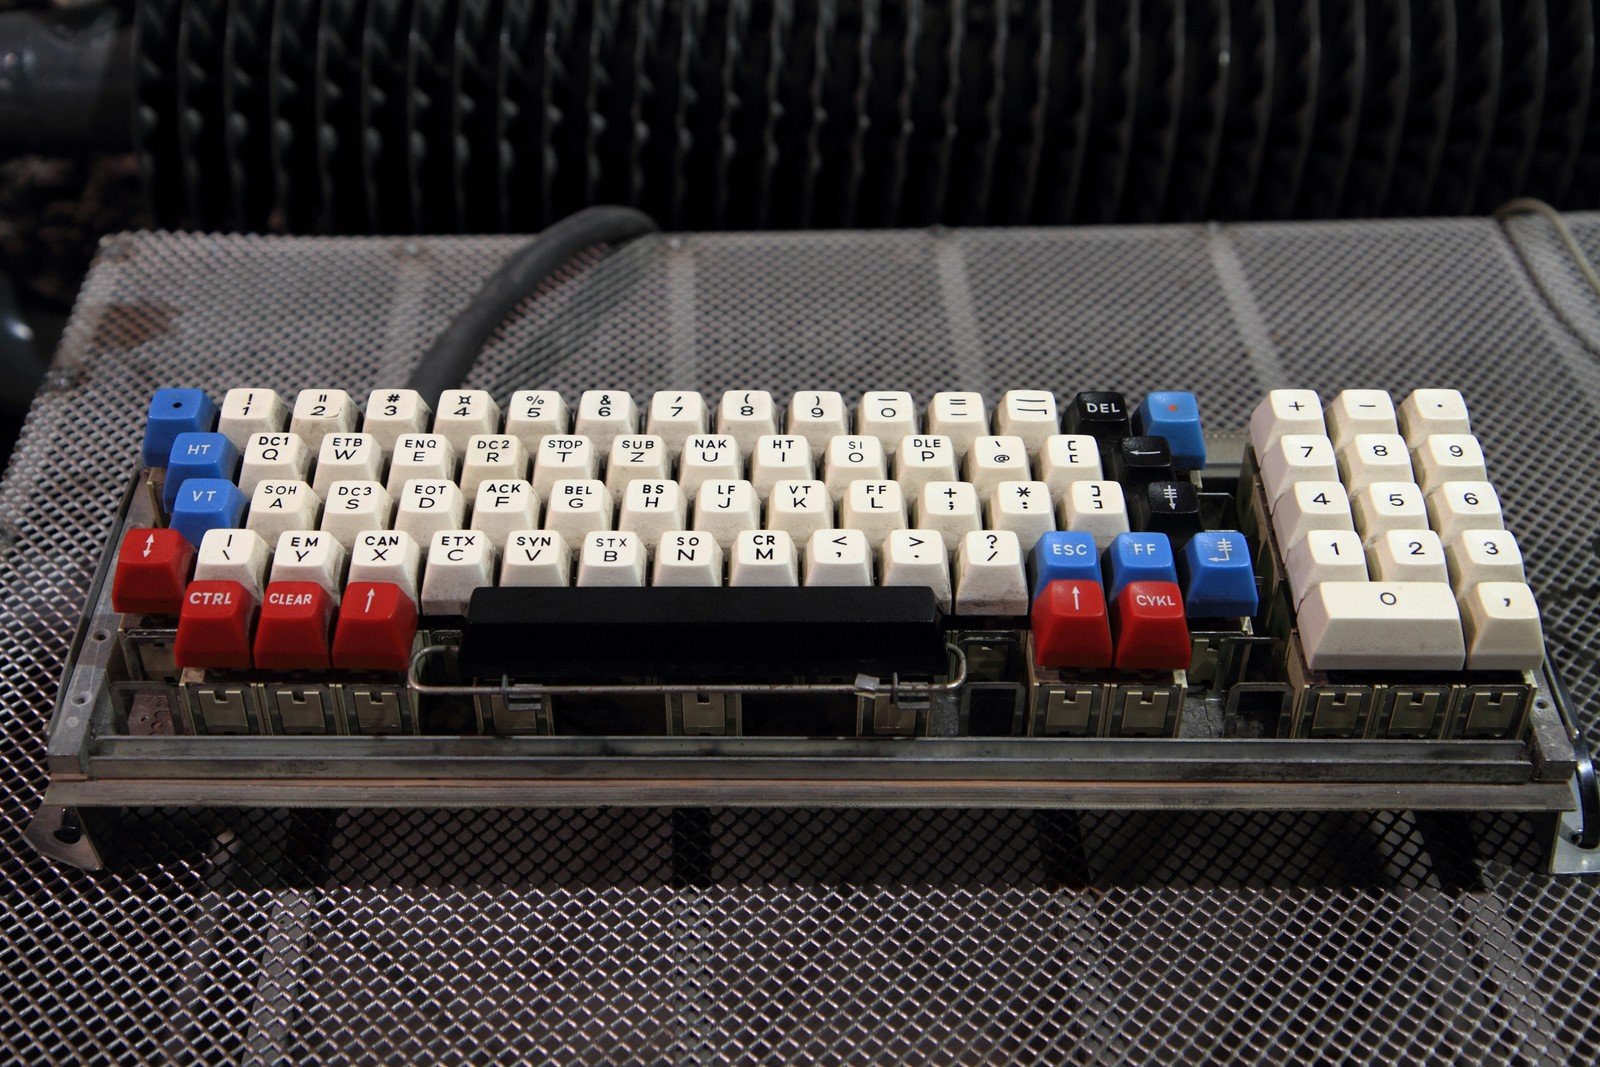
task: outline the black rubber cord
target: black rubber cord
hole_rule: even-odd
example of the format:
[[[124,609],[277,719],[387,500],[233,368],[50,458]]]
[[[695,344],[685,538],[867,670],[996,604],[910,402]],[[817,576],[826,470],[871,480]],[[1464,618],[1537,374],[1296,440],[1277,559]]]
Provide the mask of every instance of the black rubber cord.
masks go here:
[[[552,225],[508,257],[439,336],[410,375],[409,387],[418,391],[427,402],[434,405],[442,391],[460,387],[493,332],[539,286],[579,254],[600,245],[615,246],[660,229],[648,215],[632,208],[617,206],[598,206],[584,209]]]

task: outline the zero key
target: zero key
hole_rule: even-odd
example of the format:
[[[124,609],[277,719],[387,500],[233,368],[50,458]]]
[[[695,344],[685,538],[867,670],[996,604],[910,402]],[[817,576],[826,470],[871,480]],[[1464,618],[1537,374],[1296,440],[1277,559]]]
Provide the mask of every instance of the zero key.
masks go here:
[[[345,587],[332,646],[332,662],[335,669],[356,670],[405,671],[409,667],[417,625],[417,609],[414,601],[397,584],[378,582],[351,582]]]

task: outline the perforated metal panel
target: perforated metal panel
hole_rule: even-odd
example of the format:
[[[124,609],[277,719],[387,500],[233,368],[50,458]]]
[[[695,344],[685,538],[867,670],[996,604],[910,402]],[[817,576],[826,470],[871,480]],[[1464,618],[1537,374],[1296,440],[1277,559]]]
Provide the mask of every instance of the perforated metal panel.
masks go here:
[[[1541,875],[1544,828],[1513,817],[908,811],[146,811],[106,814],[94,829],[110,866],[96,875],[56,868],[29,852],[21,831],[44,786],[43,734],[62,658],[136,444],[145,397],[160,384],[368,387],[396,381],[513,240],[331,241],[141,235],[108,241],[0,493],[0,903],[0,1047],[14,1060],[406,1062],[465,1057],[536,1062],[854,1062],[1411,1060],[1576,1063],[1600,1059],[1596,979],[1600,884]],[[1600,490],[1600,307],[1543,220],[1309,226],[660,238],[628,248],[543,293],[498,338],[473,377],[502,395],[513,388],[891,388],[1197,388],[1212,428],[1240,428],[1259,391],[1273,385],[1456,385],[1466,390],[1578,706],[1592,708],[1600,683],[1593,652],[1600,598],[1594,503]],[[1600,219],[1582,218],[1578,236],[1600,254]]]

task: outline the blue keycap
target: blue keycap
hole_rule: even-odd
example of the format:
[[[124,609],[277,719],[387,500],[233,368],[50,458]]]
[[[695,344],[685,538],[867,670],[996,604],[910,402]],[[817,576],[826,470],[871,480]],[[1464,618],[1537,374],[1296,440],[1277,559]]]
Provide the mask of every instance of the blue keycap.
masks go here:
[[[1035,545],[1028,558],[1028,568],[1031,579],[1032,597],[1037,598],[1051,581],[1079,579],[1099,582],[1101,578],[1099,559],[1093,537],[1087,533],[1072,531],[1051,531],[1043,534]]]
[[[1159,391],[1147,394],[1135,414],[1136,434],[1164,437],[1168,442],[1175,468],[1180,471],[1201,470],[1205,468],[1206,450],[1197,399],[1192,392]]]
[[[1159,533],[1133,532],[1118,534],[1106,551],[1105,562],[1108,600],[1114,599],[1130,581],[1160,581],[1177,583],[1177,574],[1171,543],[1166,535]]]
[[[1258,609],[1258,594],[1247,541],[1238,531],[1205,531],[1195,535],[1184,548],[1181,559],[1182,584],[1186,613],[1191,617],[1234,617],[1255,615]]]
[[[224,479],[192,478],[186,481],[178,493],[169,515],[169,526],[181,533],[197,549],[207,530],[219,528],[235,528],[241,526],[247,500],[241,490],[230,481]]]
[[[202,433],[188,432],[177,435],[166,463],[166,479],[164,493],[165,507],[170,511],[182,485],[193,478],[233,480],[239,460],[238,449],[221,433]]]
[[[143,464],[147,467],[159,467],[166,464],[176,437],[184,433],[210,431],[215,425],[218,412],[216,406],[202,390],[167,388],[156,391],[152,398],[147,417],[142,452]]]

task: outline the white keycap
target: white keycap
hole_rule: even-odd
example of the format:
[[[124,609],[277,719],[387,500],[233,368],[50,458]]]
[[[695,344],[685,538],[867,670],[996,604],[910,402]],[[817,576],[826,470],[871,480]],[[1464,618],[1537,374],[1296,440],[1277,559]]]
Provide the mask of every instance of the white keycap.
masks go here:
[[[740,532],[751,529],[759,529],[761,525],[761,504],[752,484],[743,480],[709,481],[703,484],[695,500],[693,529],[710,533],[724,549],[730,549]]]
[[[1326,433],[1341,450],[1359,434],[1399,435],[1395,406],[1388,393],[1382,390],[1362,389],[1347,389],[1338,394],[1325,410]]]
[[[561,533],[568,544],[581,545],[585,536],[590,533],[608,531],[613,528],[614,498],[603,482],[595,479],[561,479],[554,483],[547,498],[543,528]]]
[[[738,480],[743,477],[742,453],[732,435],[693,435],[686,440],[678,464],[678,480],[687,496],[694,500],[704,482]]]
[[[475,589],[494,585],[496,553],[488,537],[482,531],[462,530],[439,530],[432,535],[426,559],[421,594],[421,612],[429,614],[464,615]]]
[[[629,483],[622,495],[617,530],[635,533],[648,548],[654,548],[665,533],[683,530],[687,524],[687,499],[677,482],[665,480],[637,480]]]
[[[651,581],[653,585],[669,587],[717,587],[722,585],[723,553],[715,538],[708,533],[692,531],[675,531],[664,534],[657,548]]]
[[[1303,481],[1297,483],[1277,501],[1272,510],[1274,530],[1281,548],[1290,548],[1312,530],[1348,530],[1353,532],[1355,528],[1350,502],[1341,484],[1336,481]]]
[[[957,551],[954,599],[955,613],[963,615],[1019,616],[1028,614],[1029,600],[1023,556],[1017,537],[1009,531],[979,531],[966,534]]]
[[[1312,589],[1324,582],[1366,582],[1369,576],[1365,551],[1361,539],[1355,532],[1346,530],[1316,530],[1309,533],[1286,553],[1285,563],[1294,602],[1297,606]]]
[[[347,583],[362,582],[385,583],[396,585],[414,602],[418,601],[421,552],[417,542],[406,532],[390,530],[368,530],[358,535],[351,551]]]
[[[1269,502],[1273,504],[1297,482],[1305,481],[1326,482],[1339,480],[1337,457],[1330,438],[1317,435],[1286,434],[1281,437],[1263,453],[1259,453],[1261,478]]]
[[[815,468],[809,442],[802,437],[786,435],[762,435],[757,438],[750,460],[750,480],[763,498],[769,496],[774,485],[782,481],[809,481],[815,477]]]
[[[778,422],[773,398],[769,392],[760,390],[725,391],[719,402],[717,409],[716,433],[732,436],[739,445],[743,454],[751,452],[760,436],[778,434]]]
[[[457,390],[443,391],[438,400],[438,407],[434,415],[433,432],[446,438],[459,454],[465,452],[472,437],[476,435],[492,435],[500,432],[501,411],[487,390]]]
[[[1060,419],[1054,394],[1048,391],[1034,390],[1010,390],[1003,394],[994,414],[994,431],[996,435],[1013,436],[1022,439],[1030,456],[1037,457],[1049,438],[1060,434]]]
[[[1341,479],[1352,496],[1373,482],[1405,482],[1414,480],[1409,450],[1398,434],[1358,434],[1339,450],[1338,462]]]
[[[850,483],[859,480],[881,481],[887,479],[887,463],[882,444],[876,437],[852,436],[835,436],[827,443],[824,455],[824,481],[834,502],[840,501]]]
[[[1526,582],[1522,552],[1514,537],[1508,530],[1466,530],[1444,546],[1451,583],[1461,593],[1482,581]]]
[[[857,435],[877,437],[886,454],[892,457],[896,454],[904,438],[915,435],[918,430],[916,402],[909,392],[880,391],[864,393],[856,409],[856,431]]]
[[[500,585],[506,587],[527,586],[558,587],[570,584],[571,552],[564,537],[557,532],[527,529],[513,532],[506,540],[500,575]]]
[[[1433,531],[1425,529],[1409,530],[1391,530],[1369,544],[1368,549],[1369,570],[1372,578],[1379,581],[1430,582],[1449,582],[1443,545]]]
[[[947,612],[952,608],[952,595],[948,551],[940,534],[935,530],[903,529],[891,532],[883,544],[880,584],[884,586],[923,586],[931,589],[941,610]]]
[[[1303,389],[1281,389],[1270,391],[1254,409],[1250,422],[1250,439],[1258,457],[1264,456],[1281,437],[1287,434],[1325,436],[1327,432],[1324,421],[1322,401],[1315,391]]]
[[[1413,451],[1413,464],[1416,478],[1426,494],[1446,482],[1487,481],[1487,475],[1483,452],[1477,439],[1471,435],[1457,434],[1435,434],[1424,439]]]
[[[276,544],[278,538],[284,531],[316,529],[320,513],[320,499],[308,483],[294,480],[262,480],[252,492],[246,527],[260,534],[269,544]]]
[[[543,499],[547,499],[556,481],[566,479],[593,479],[598,475],[599,459],[595,444],[588,437],[569,435],[550,435],[541,440],[533,462],[531,482]]]
[[[521,390],[513,393],[505,412],[504,433],[518,439],[530,454],[537,453],[540,442],[547,436],[569,434],[569,414],[567,406],[559,393],[552,390]]]
[[[234,581],[243,586],[252,597],[259,601],[263,592],[271,551],[266,541],[257,532],[247,529],[208,529],[196,554],[193,581],[211,580]]]
[[[475,493],[470,528],[484,532],[495,545],[502,545],[513,532],[538,526],[541,499],[530,483],[524,480],[481,481]]]
[[[301,529],[281,532],[276,540],[270,572],[269,583],[293,581],[317,583],[326,591],[335,604],[339,602],[346,555],[344,547],[330,534],[320,531]]]
[[[930,530],[940,534],[949,554],[953,556],[966,534],[981,530],[983,525],[982,506],[976,489],[971,483],[950,481],[932,481],[925,484],[915,506],[913,520],[916,528]]]
[[[1460,670],[1466,655],[1459,612],[1451,588],[1445,583],[1324,582],[1308,593],[1298,609],[1298,624],[1308,664],[1313,670],[1368,669]]]
[[[1411,481],[1372,482],[1353,496],[1352,507],[1355,526],[1364,540],[1370,541],[1391,530],[1400,529],[1426,528],[1428,524],[1428,511],[1420,489]]]
[[[244,449],[237,483],[243,492],[250,494],[263,480],[304,481],[310,469],[311,453],[298,435],[287,433],[254,434]]]
[[[990,426],[984,396],[977,392],[938,392],[931,398],[927,415],[927,433],[949,437],[959,459],[965,457],[976,439],[990,434]]]
[[[1101,481],[1104,476],[1097,442],[1093,436],[1056,434],[1047,438],[1039,455],[1039,478],[1047,484],[1053,497],[1059,498],[1074,481]]]
[[[375,389],[369,395],[361,429],[376,439],[385,454],[391,453],[400,437],[427,432],[433,415],[432,409],[417,391],[409,389]]]
[[[766,529],[787,531],[797,544],[804,543],[815,530],[833,528],[835,510],[834,503],[824,484],[816,480],[795,480],[775,483],[767,498]]]
[[[707,433],[709,426],[709,410],[701,393],[688,391],[657,391],[652,395],[646,421],[646,433],[661,438],[671,458],[676,459],[688,437]]]
[[[458,486],[451,481],[414,480],[407,482],[398,497],[393,527],[410,535],[420,547],[431,545],[434,533],[443,530],[457,530],[464,526],[465,499]]]
[[[1471,670],[1527,670],[1537,668],[1545,657],[1540,614],[1531,589],[1523,582],[1487,581],[1475,585],[1459,599],[1467,648],[1466,667]]]
[[[857,529],[830,529],[814,531],[807,543],[804,585],[810,586],[867,586],[873,583],[873,555],[872,544],[867,535]]]
[[[842,396],[837,392],[802,391],[792,395],[787,411],[785,426],[785,433],[806,437],[815,452],[823,452],[831,438],[849,433],[849,421]]]
[[[324,435],[331,433],[348,433],[355,430],[358,417],[357,406],[346,391],[335,389],[305,389],[297,393],[288,430],[303,439],[310,450],[319,450]]]
[[[288,409],[281,397],[272,389],[235,388],[227,391],[221,404],[217,428],[240,452],[244,451],[252,438],[258,434],[277,434],[283,431],[288,418]]]
[[[374,481],[380,477],[383,467],[383,451],[377,439],[369,433],[329,434],[322,439],[312,485],[318,494],[325,497],[334,482],[351,480]]]
[[[1027,481],[1032,477],[1026,445],[1019,436],[978,436],[973,440],[967,452],[965,464],[966,480],[974,485],[981,495],[987,496],[999,482],[1015,480]]]
[[[443,437],[436,434],[412,434],[399,437],[392,451],[386,486],[391,495],[398,495],[410,480],[437,481],[454,481],[457,462],[457,450]]]
[[[1030,553],[1042,535],[1056,529],[1055,507],[1047,484],[1041,481],[1005,481],[999,483],[988,497],[986,512],[988,529],[1009,530],[1017,535],[1024,553]]]
[[[790,535],[783,531],[745,530],[739,533],[734,543],[729,561],[729,586],[797,586],[799,569],[796,547]]]
[[[1500,503],[1493,487],[1486,481],[1454,481],[1444,483],[1427,495],[1427,507],[1431,525],[1445,543],[1451,543],[1468,530],[1503,529],[1504,523]]]
[[[629,483],[635,480],[663,481],[672,478],[672,458],[665,441],[657,435],[621,435],[613,440],[606,465],[606,486],[615,495],[621,495]]]
[[[529,466],[528,456],[520,440],[510,435],[474,435],[469,440],[463,456],[459,483],[465,495],[474,496],[479,486],[486,481],[518,481],[527,478]]]
[[[373,479],[343,480],[330,484],[326,495],[320,529],[333,535],[348,550],[352,549],[361,532],[387,529],[390,525],[393,506],[392,498],[382,484]]]
[[[636,434],[639,430],[639,414],[633,398],[626,392],[618,390],[588,390],[581,394],[574,420],[574,434],[589,437],[602,455],[608,452],[612,442],[617,436]]]
[[[1126,501],[1121,485],[1113,481],[1078,481],[1072,483],[1061,499],[1058,518],[1062,529],[1089,533],[1094,539],[1097,549],[1104,551],[1119,533],[1131,531]]]
[[[959,481],[959,462],[951,440],[947,437],[938,435],[912,435],[903,439],[895,452],[892,466],[895,480],[899,482],[908,499],[916,500],[925,484],[931,481]]]
[[[1471,429],[1466,402],[1459,391],[1451,389],[1419,389],[1412,392],[1401,405],[1398,414],[1400,429],[1409,446],[1415,448],[1424,438],[1436,434],[1471,434]]]
[[[896,481],[860,481],[850,482],[840,508],[840,527],[863,532],[870,544],[881,544],[891,531],[908,527],[907,509],[901,486]]]
[[[592,532],[585,537],[579,551],[576,585],[582,587],[644,587],[646,578],[648,561],[647,549],[636,534],[625,532]]]

